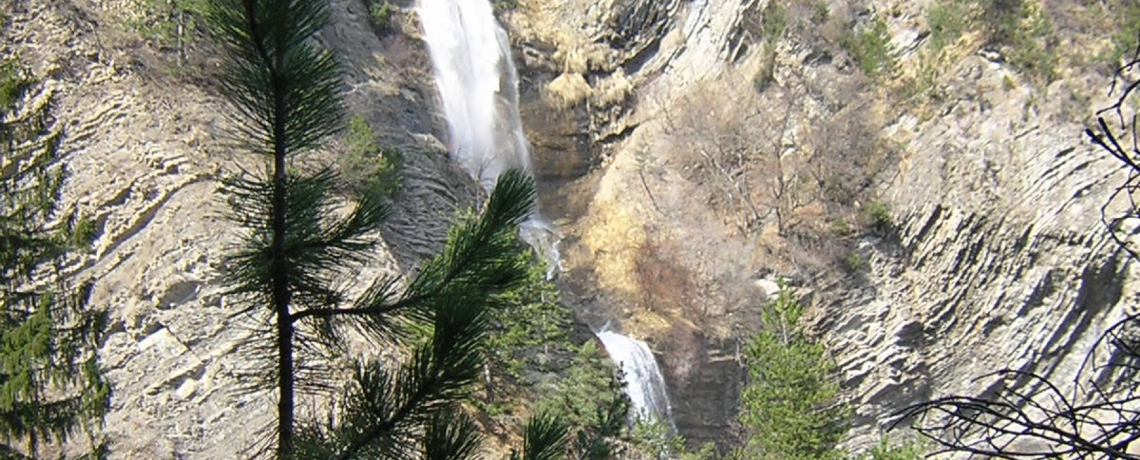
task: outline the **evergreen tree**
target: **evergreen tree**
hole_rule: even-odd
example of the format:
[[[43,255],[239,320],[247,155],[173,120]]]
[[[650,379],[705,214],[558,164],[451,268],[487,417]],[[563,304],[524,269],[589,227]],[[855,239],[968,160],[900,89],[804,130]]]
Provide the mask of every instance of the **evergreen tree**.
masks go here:
[[[108,406],[110,392],[98,369],[96,352],[105,324],[103,313],[88,309],[89,282],[71,287],[60,273],[64,259],[70,252],[90,246],[93,230],[91,223],[59,210],[60,192],[67,173],[58,156],[63,132],[53,125],[50,95],[37,91],[36,84],[16,60],[0,62],[0,309],[0,435],[12,445],[0,445],[0,458],[36,457],[41,444],[67,442],[79,429],[86,433],[93,446],[90,455],[103,454],[103,445],[92,436]]]
[[[253,342],[262,344],[259,357],[270,366],[261,385],[275,387],[278,397],[274,450],[277,459],[410,458],[458,460],[472,455],[479,435],[459,406],[478,377],[495,295],[520,284],[527,273],[513,241],[518,224],[531,214],[534,200],[534,180],[515,170],[502,175],[478,218],[465,219],[451,231],[443,252],[420,269],[400,291],[396,278],[377,279],[353,297],[356,269],[370,258],[386,208],[379,194],[365,193],[353,204],[334,194],[341,179],[332,168],[307,169],[297,158],[321,147],[326,139],[343,128],[343,112],[339,98],[343,88],[339,67],[331,54],[317,45],[313,36],[329,21],[325,0],[209,0],[206,16],[227,58],[218,79],[219,90],[230,102],[236,144],[266,160],[260,172],[243,172],[225,181],[234,219],[245,231],[226,264],[240,310],[262,326]],[[330,393],[328,357],[342,350],[344,332],[356,331],[379,346],[406,345],[408,323],[424,325],[431,337],[413,346],[405,363],[390,369],[373,362],[358,362],[354,378],[329,422],[295,421],[295,399],[300,392]],[[523,458],[544,458],[564,435],[563,425],[539,420],[528,426]],[[335,211],[347,205],[351,209],[342,217]]]
[[[630,401],[624,390],[621,372],[594,341],[588,341],[580,348],[565,374],[553,389],[535,404],[541,413],[554,414],[566,422],[571,438],[567,451],[570,457],[579,460],[602,460],[613,458],[624,447],[617,441],[629,441],[628,433]]]
[[[515,387],[529,386],[525,374],[526,369],[552,370],[554,355],[573,351],[568,332],[571,328],[572,312],[560,303],[560,295],[556,286],[546,278],[547,268],[544,263],[529,263],[537,257],[532,250],[518,254],[522,263],[529,266],[525,280],[519,288],[507,291],[495,298],[497,304],[492,313],[492,330],[488,340],[488,349],[483,382],[488,402],[494,403],[501,397],[508,397]],[[504,383],[503,394],[494,386],[497,381]]]
[[[846,410],[838,401],[838,390],[833,363],[826,357],[823,346],[809,339],[798,325],[803,309],[792,290],[782,284],[778,298],[762,310],[763,329],[745,349],[745,362],[748,368],[749,380],[741,395],[740,423],[746,430],[748,442],[736,456],[745,459],[768,460],[836,460],[844,456],[835,446],[845,433],[842,424]]]

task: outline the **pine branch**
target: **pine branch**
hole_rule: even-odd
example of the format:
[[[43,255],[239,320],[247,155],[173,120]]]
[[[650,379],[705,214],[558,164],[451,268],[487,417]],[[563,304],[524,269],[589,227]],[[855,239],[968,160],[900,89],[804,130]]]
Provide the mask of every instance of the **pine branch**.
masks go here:
[[[450,289],[454,289],[453,282],[463,279],[474,279],[477,285],[463,287],[488,291],[505,289],[522,281],[515,261],[501,257],[510,250],[510,241],[504,235],[515,230],[520,223],[530,216],[534,200],[533,180],[520,171],[511,170],[502,176],[493,191],[484,214],[476,222],[461,226],[447,244],[448,252],[429,263],[412,282],[404,295],[394,302],[389,303],[390,295],[386,290],[373,291],[369,303],[352,308],[307,309],[293,314],[295,320],[341,316],[374,317],[430,302]]]
[[[540,413],[531,418],[525,427],[522,451],[511,451],[510,460],[558,460],[562,458],[569,442],[569,428],[564,421],[548,413]]]
[[[470,302],[470,293],[459,292],[450,294],[434,307],[435,312],[434,331],[431,342],[418,348],[410,361],[404,365],[396,376],[392,376],[376,365],[359,372],[357,378],[360,395],[347,398],[350,404],[346,424],[352,432],[346,447],[335,459],[349,460],[369,449],[382,448],[400,438],[394,435],[412,426],[430,421],[426,417],[452,406],[456,402],[467,396],[470,385],[477,379],[482,347],[488,328],[485,303]]]
[[[458,410],[448,409],[439,412],[432,416],[421,443],[423,453],[422,460],[466,460],[474,458],[482,441],[482,437],[472,419]]]

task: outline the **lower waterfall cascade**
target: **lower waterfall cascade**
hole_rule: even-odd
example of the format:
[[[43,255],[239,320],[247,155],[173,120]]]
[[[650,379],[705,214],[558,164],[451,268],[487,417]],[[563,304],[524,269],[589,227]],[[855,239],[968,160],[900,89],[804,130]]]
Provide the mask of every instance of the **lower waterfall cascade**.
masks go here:
[[[672,427],[671,408],[664,379],[657,362],[647,343],[609,330],[605,328],[596,334],[613,361],[620,365],[625,385],[625,390],[631,401],[633,408],[632,418],[647,421],[663,421]]]

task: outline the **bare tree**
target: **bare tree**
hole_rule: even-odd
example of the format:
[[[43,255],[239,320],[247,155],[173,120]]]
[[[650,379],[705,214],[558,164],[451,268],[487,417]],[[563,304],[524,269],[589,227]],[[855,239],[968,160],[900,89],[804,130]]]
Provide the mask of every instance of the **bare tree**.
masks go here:
[[[919,434],[935,442],[940,448],[931,454],[950,452],[1013,460],[1043,460],[1063,457],[1086,459],[1136,459],[1140,456],[1128,448],[1140,435],[1140,395],[1135,384],[1140,362],[1140,344],[1135,335],[1136,316],[1129,316],[1109,329],[1100,339],[1068,391],[1042,374],[1006,369],[981,378],[997,380],[992,397],[950,396],[911,406],[900,413],[900,421],[908,421]]]
[[[797,210],[817,201],[819,196],[809,173],[811,152],[803,141],[806,126],[815,122],[803,111],[802,92],[794,86],[775,86],[761,92],[746,85],[732,85],[727,82],[704,82],[673,105],[685,108],[674,112],[667,105],[662,110],[666,127],[673,136],[673,148],[682,149],[681,157],[688,159],[696,181],[706,181],[719,191],[716,205],[733,219],[739,231],[746,234],[759,229],[769,216],[774,215],[780,233],[784,234],[798,223]]]

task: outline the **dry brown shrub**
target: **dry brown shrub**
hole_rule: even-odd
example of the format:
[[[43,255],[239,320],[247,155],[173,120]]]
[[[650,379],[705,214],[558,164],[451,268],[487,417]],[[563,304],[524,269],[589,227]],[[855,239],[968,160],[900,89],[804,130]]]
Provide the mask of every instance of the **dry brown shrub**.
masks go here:
[[[655,239],[650,239],[638,249],[634,267],[641,294],[641,302],[644,308],[659,315],[666,316],[682,315],[687,306],[692,303],[697,292],[697,285],[694,273],[687,267],[681,264],[672,248]]]
[[[833,255],[844,253],[855,235],[859,234],[857,206],[873,201],[880,172],[889,169],[891,147],[879,137],[880,122],[868,112],[875,105],[865,96],[844,91],[846,105],[838,109],[828,104],[817,83],[787,69],[778,69],[771,80],[755,86],[742,76],[701,83],[662,110],[667,133],[663,143],[668,155],[681,163],[682,176],[709,195],[706,200],[712,211],[766,253],[762,266],[783,266],[811,272],[837,259]]]

